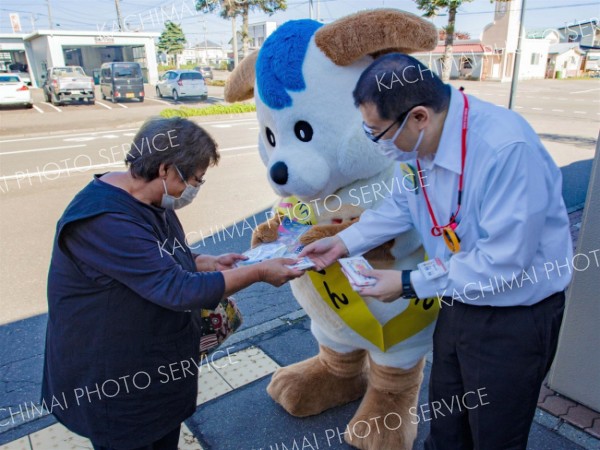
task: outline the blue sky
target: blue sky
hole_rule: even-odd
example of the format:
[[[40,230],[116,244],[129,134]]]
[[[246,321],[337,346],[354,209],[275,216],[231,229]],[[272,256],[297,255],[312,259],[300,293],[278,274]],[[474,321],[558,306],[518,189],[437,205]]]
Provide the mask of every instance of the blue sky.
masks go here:
[[[229,41],[231,34],[231,23],[213,14],[203,14],[194,10],[195,0],[121,0],[122,14],[131,29],[143,27],[144,31],[162,31],[161,17],[174,17],[181,23],[188,39],[192,44],[204,42],[204,25],[207,39],[224,44]],[[114,0],[49,0],[52,8],[53,23],[66,30],[91,30],[102,29],[110,31],[114,28],[116,19]],[[525,28],[554,28],[575,22],[585,21],[600,17],[600,2],[591,0],[527,0]],[[48,29],[48,11],[45,0],[1,0],[0,5],[0,33],[12,33],[8,13],[19,12],[23,32],[30,32],[34,22],[37,29]],[[393,7],[420,14],[412,0],[320,0],[320,18],[329,21],[366,8]],[[465,3],[459,10],[457,17],[457,30],[468,32],[474,38],[478,38],[484,26],[493,20],[494,5],[487,0],[475,0],[471,3]],[[307,18],[309,13],[309,0],[288,0],[288,10],[271,15],[252,13],[250,22],[272,20],[280,24],[288,20]],[[433,19],[439,28],[447,23],[447,16]]]

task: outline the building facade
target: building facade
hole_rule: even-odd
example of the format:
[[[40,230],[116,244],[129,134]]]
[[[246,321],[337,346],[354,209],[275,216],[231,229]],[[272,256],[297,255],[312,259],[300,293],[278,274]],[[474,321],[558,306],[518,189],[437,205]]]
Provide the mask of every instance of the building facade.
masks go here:
[[[145,81],[151,83],[156,83],[158,79],[155,40],[160,33],[114,32],[107,33],[82,31],[41,30],[25,35],[0,35],[0,52],[4,51],[4,59],[10,58],[14,62],[25,62],[35,88],[41,86],[47,69],[53,67],[75,65],[81,66],[89,77],[105,62],[122,61],[137,62],[141,65]]]

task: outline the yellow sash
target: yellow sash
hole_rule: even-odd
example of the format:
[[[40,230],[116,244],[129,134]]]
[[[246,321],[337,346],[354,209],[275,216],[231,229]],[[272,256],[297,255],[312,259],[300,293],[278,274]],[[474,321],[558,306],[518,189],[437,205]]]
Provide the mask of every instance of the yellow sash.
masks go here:
[[[342,272],[339,263],[335,263],[321,272],[308,271],[309,276],[315,288],[327,305],[354,331],[384,352],[393,346],[413,336],[435,321],[440,308],[440,303],[433,298],[422,300],[417,299],[403,300],[396,300],[409,302],[406,309],[383,325],[374,317],[362,297],[352,289],[349,282]],[[309,205],[303,203],[295,197],[289,197],[282,200],[276,211],[302,223],[314,224],[316,219]],[[302,217],[297,217],[296,211],[302,211]]]

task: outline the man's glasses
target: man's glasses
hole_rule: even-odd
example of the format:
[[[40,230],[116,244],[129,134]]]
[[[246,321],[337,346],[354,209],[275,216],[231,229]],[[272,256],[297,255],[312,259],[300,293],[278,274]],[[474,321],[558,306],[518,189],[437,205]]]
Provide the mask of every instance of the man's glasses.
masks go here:
[[[415,105],[408,110],[402,114],[383,131],[375,136],[373,130],[363,121],[362,123],[363,129],[367,137],[372,141],[376,143],[397,123],[400,122],[400,124],[413,109],[419,106],[423,106],[423,102],[419,104]]]
[[[375,136],[370,126],[369,128],[364,121],[362,123],[364,132],[369,139],[375,143],[376,143],[401,119],[397,119],[389,126],[383,131]]]

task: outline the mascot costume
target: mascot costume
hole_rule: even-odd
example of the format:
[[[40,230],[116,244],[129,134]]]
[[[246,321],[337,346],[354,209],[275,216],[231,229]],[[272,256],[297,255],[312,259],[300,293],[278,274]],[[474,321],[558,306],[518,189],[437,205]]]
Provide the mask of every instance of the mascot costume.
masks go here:
[[[303,244],[335,234],[356,221],[364,209],[376,207],[383,198],[398,189],[409,188],[414,181],[414,168],[409,164],[398,165],[378,153],[374,144],[364,134],[361,115],[353,103],[352,92],[361,73],[377,56],[393,52],[410,53],[434,49],[438,33],[432,24],[417,16],[397,10],[381,9],[357,13],[325,25],[312,20],[289,21],[278,28],[265,42],[260,50],[246,57],[232,73],[225,88],[225,97],[230,103],[255,97],[259,127],[259,152],[267,169],[271,186],[282,199],[275,219],[260,225],[254,232],[252,245],[277,239],[277,219],[285,215],[296,221],[314,225],[301,239]],[[300,417],[318,414],[325,410],[364,397],[344,437],[348,444],[361,449],[378,450],[411,449],[418,428],[408,409],[416,406],[426,354],[430,350],[439,304],[434,300],[401,299],[391,303],[383,303],[371,298],[362,298],[354,291],[336,263],[321,272],[310,271],[291,283],[293,294],[311,319],[311,330],[319,344],[319,354],[307,360],[277,370],[267,389],[271,397],[292,415]],[[364,255],[375,268],[413,269],[425,257],[416,232],[408,232]]]

